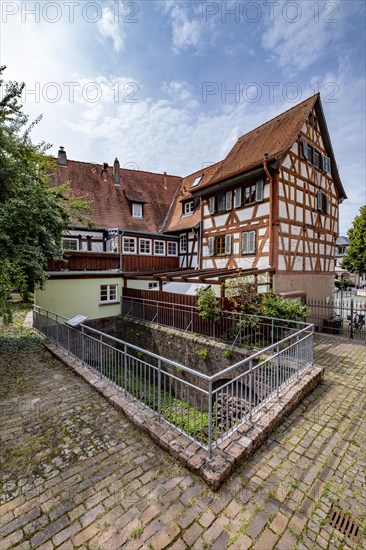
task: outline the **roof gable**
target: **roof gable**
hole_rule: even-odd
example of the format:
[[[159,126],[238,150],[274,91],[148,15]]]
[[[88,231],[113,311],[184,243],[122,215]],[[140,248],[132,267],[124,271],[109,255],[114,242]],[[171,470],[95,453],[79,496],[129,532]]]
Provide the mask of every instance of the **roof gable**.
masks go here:
[[[56,166],[52,178],[52,186],[68,183],[70,187],[68,193],[74,197],[85,198],[91,207],[87,215],[98,228],[115,228],[152,233],[160,232],[181,179],[180,177],[135,170],[120,169],[120,185],[115,185],[113,179],[113,169],[112,165],[106,168],[101,165],[83,162],[68,160],[66,166]],[[132,218],[131,207],[132,202],[143,203],[143,218]],[[75,227],[83,227],[81,223],[75,221]]]
[[[201,182],[194,191],[199,190],[253,169],[263,163],[264,156],[267,152],[269,162],[278,158],[290,149],[300,132],[303,125],[314,106],[316,110],[325,145],[332,162],[332,174],[338,188],[341,197],[346,197],[339,175],[321,103],[319,93],[311,97],[242,136],[238,140],[226,157],[220,164],[215,173],[209,181]]]
[[[173,203],[164,226],[164,231],[170,232],[189,229],[195,227],[200,221],[200,210],[197,206],[194,213],[186,216],[182,215],[182,203],[191,199],[193,199],[192,191],[209,181],[217,170],[222,161],[206,167],[183,178],[175,196]],[[202,177],[197,187],[192,188],[192,186],[196,180],[200,175]]]

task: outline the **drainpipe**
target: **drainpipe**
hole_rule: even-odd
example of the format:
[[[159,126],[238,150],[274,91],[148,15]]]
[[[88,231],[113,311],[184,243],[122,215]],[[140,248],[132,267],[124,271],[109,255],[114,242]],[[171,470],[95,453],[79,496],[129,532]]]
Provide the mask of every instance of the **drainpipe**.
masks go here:
[[[268,164],[268,153],[265,153],[263,160],[263,167],[267,177],[270,186],[270,190],[269,197],[270,195],[269,218],[270,240],[269,261],[270,267],[273,267],[273,190],[272,183],[273,179],[268,169],[267,162]]]
[[[202,197],[200,197],[200,221],[199,234],[199,238],[197,244],[198,250],[198,254],[197,263],[198,269],[202,269],[202,249],[203,229],[203,218],[202,201]]]
[[[123,229],[119,235],[119,243],[120,261],[120,271],[122,274],[123,267],[122,250],[122,236],[124,235],[124,231]]]

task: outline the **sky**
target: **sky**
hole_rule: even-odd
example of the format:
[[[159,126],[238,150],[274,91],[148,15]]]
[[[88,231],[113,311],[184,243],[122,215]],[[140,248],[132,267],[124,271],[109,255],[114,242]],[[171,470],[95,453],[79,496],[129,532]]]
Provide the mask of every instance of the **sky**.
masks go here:
[[[240,136],[319,91],[341,178],[348,197],[340,207],[340,234],[346,234],[361,206],[366,203],[365,156],[365,2],[361,0],[242,1],[116,0],[79,0],[37,1],[1,0],[0,64],[7,66],[4,76],[5,81],[26,82],[23,97],[24,110],[32,120],[42,113],[43,118],[32,133],[34,143],[44,141],[53,145],[48,152],[56,156],[60,145],[64,146],[69,159],[112,164],[116,156],[123,167],[184,176],[224,158]]]

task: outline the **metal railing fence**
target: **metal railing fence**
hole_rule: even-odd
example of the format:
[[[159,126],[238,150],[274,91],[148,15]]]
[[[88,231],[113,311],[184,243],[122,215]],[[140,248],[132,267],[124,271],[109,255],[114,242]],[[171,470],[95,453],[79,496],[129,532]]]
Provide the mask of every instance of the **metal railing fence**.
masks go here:
[[[197,443],[208,452],[208,459],[212,458],[212,451],[228,438],[244,423],[257,421],[263,413],[263,406],[279,396],[280,392],[313,364],[313,325],[306,325],[298,331],[213,375],[209,376],[171,360],[82,324],[75,328],[69,325],[66,318],[35,306],[34,311],[34,327],[49,340],[111,382],[156,415],[157,419],[165,422]]]
[[[236,346],[243,347],[262,348],[280,341],[291,334],[295,334],[302,329],[310,325],[307,323],[278,319],[257,315],[244,314],[234,311],[222,311],[219,320],[215,321],[202,319],[197,306],[179,304],[136,297],[123,296],[121,302],[122,317],[129,317],[174,328],[180,330],[214,338],[228,343],[232,348]]]
[[[306,304],[308,312],[307,319],[310,323],[314,324],[318,332],[343,336],[353,339],[362,340],[366,340],[366,298],[360,297],[345,299],[343,295],[339,292],[339,296],[329,301],[320,300],[308,298]]]

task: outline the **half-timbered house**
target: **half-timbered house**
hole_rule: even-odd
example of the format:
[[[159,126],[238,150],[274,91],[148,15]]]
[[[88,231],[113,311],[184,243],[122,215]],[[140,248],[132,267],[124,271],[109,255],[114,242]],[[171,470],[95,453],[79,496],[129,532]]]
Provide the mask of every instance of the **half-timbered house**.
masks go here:
[[[209,181],[200,183],[195,189],[191,189],[192,196],[201,198],[202,236],[201,268],[223,268],[258,269],[271,268],[275,271],[274,287],[277,292],[303,291],[312,296],[324,297],[331,296],[333,290],[335,245],[338,234],[338,206],[346,197],[339,175],[319,95],[317,94],[241,137],[237,142]]]
[[[163,290],[163,282],[195,281],[221,284],[228,275],[233,276],[240,272],[256,283],[260,291],[272,286],[276,292],[323,298],[332,296],[335,267],[335,247],[338,234],[338,206],[346,197],[339,175],[319,95],[317,94],[242,136],[223,160],[210,166],[206,166],[184,178],[121,167],[117,158],[112,166],[68,160],[64,149],[60,148],[52,185],[69,183],[71,195],[85,198],[91,207],[87,215],[94,226],[76,221],[64,237],[65,258],[62,262],[49,262],[50,280],[65,279],[104,277],[97,294],[100,305],[117,304],[123,287]],[[106,277],[114,277],[113,285],[109,285]],[[54,296],[54,289],[49,285],[49,297]]]

